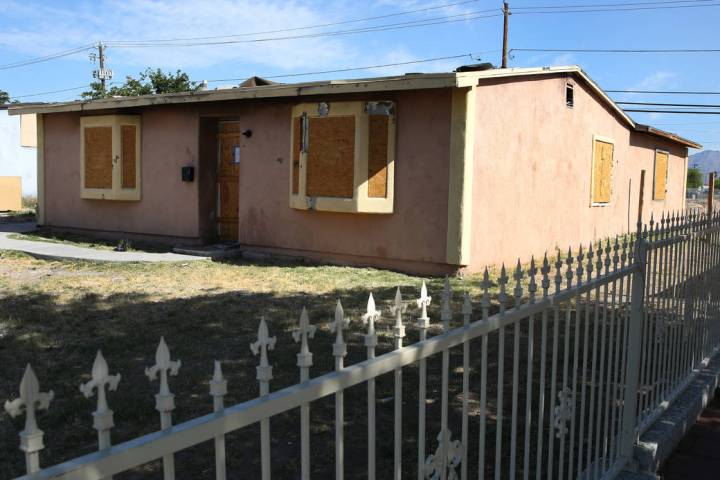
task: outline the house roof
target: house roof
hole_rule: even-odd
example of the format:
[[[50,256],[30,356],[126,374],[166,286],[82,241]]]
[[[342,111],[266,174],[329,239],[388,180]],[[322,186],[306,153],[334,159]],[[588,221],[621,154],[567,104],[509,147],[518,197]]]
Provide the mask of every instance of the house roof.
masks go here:
[[[438,88],[468,87],[477,85],[481,80],[512,77],[559,74],[570,74],[582,80],[597,94],[599,98],[625,122],[630,129],[656,136],[693,148],[702,148],[700,144],[674,134],[636,123],[578,66],[514,68],[462,72],[442,73],[423,73],[349,80],[335,80],[282,84],[261,84],[264,82],[245,82],[245,86],[226,89],[210,90],[128,97],[119,97],[86,101],[81,100],[68,102],[10,105],[9,114],[70,112],[128,108],[157,105],[252,99],[294,97],[348,93],[429,89]]]

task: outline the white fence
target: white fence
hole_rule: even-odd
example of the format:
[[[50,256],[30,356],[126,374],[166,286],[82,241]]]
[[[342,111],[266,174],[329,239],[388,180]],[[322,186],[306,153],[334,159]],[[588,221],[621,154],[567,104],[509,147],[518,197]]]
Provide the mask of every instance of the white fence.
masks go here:
[[[258,355],[259,398],[225,408],[223,400],[228,388],[218,361],[209,388],[215,404],[213,413],[173,426],[174,395],[169,388],[168,376],[177,375],[182,363],[173,359],[163,338],[158,346],[155,364],[145,371],[149,378],[160,380],[156,403],[162,430],[112,447],[110,437],[114,416],[108,405],[107,392],[116,389],[121,375],[112,376],[102,355],[98,351],[90,382],[80,387],[86,396],[98,395],[93,427],[97,430],[99,451],[47,468],[40,468],[39,456],[44,446],[34,411],[51,407],[53,392],[41,393],[38,381],[29,365],[22,380],[19,398],[4,405],[10,415],[26,414],[26,424],[19,440],[27,461],[27,479],[101,479],[161,458],[165,479],[175,479],[174,454],[207,441],[215,442],[215,478],[226,479],[226,435],[259,422],[261,456],[258,476],[269,480],[273,469],[272,426],[278,416],[299,407],[300,445],[298,478],[308,479],[315,472],[311,463],[311,411],[314,401],[334,395],[334,441],[323,454],[334,455],[335,478],[415,476],[419,479],[514,478],[533,479],[612,478],[629,463],[636,438],[670,404],[717,349],[720,339],[718,298],[720,255],[720,216],[672,215],[645,227],[639,234],[602,242],[522,267],[519,261],[510,278],[504,267],[497,282],[499,310],[491,315],[490,289],[495,287],[486,271],[477,310],[468,294],[454,300],[447,280],[441,300],[442,334],[428,338],[430,298],[423,283],[418,299],[411,303],[419,317],[412,326],[399,288],[389,315],[382,315],[370,294],[365,315],[367,360],[346,367],[347,344],[343,333],[349,324],[339,300],[334,311],[332,352],[336,371],[312,379],[313,356],[309,347],[315,331],[304,308],[293,336],[299,347],[296,364],[300,372],[300,383],[271,393],[273,367],[270,363],[276,342],[262,318],[251,353]],[[377,451],[376,382],[387,373],[394,377],[393,451]],[[345,390],[365,384],[367,434],[345,438]],[[376,323],[390,317],[393,323],[394,350],[376,357]],[[360,462],[365,471],[345,471],[347,454],[368,456]],[[419,341],[405,346],[406,327],[419,329]],[[378,456],[392,456],[392,468],[377,472]],[[462,368],[450,369],[450,354],[460,355]],[[463,326],[451,330],[452,315],[462,315]],[[459,397],[451,396],[451,381],[460,382]],[[418,454],[408,457],[407,442],[415,442]],[[417,420],[415,430],[408,429],[403,419]],[[408,380],[407,367],[417,366],[417,374]],[[198,472],[183,472],[178,477],[198,478]],[[250,468],[238,478],[255,478]],[[438,360],[439,372],[428,367]],[[431,409],[431,396],[440,406]],[[407,384],[416,385],[409,397]]]

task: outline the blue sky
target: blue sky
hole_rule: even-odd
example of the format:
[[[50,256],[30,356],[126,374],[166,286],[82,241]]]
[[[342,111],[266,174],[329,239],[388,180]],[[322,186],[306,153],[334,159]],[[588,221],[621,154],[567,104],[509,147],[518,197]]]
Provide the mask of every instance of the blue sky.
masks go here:
[[[120,48],[118,41],[233,35],[344,21],[460,2],[456,0],[279,1],[269,0],[247,1],[99,0],[62,1],[2,0],[0,23],[0,65],[9,64],[101,41],[110,42],[108,66],[114,70],[116,81],[149,67],[186,70],[195,81],[277,75],[392,63],[473,53],[475,57],[498,64],[500,60],[502,17],[466,19],[500,12],[501,0],[479,0],[408,15],[293,32],[300,33],[341,30],[451,16],[453,23],[347,35],[239,44],[160,48]],[[511,8],[519,8],[511,18],[510,48],[590,48],[637,49],[720,48],[717,32],[720,18],[720,0],[708,0],[703,8],[688,8],[584,13],[520,14],[521,7],[628,3],[652,0],[510,0]],[[697,90],[720,91],[720,53],[666,54],[531,53],[514,52],[510,66],[581,65],[604,89]],[[0,88],[17,97],[89,84],[94,65],[88,58],[89,50],[51,61],[0,71]],[[710,149],[720,149],[720,116],[646,114],[634,113],[634,119],[698,140]],[[475,63],[470,57],[347,73],[327,74],[278,80],[285,81],[362,77],[420,71],[448,71],[463,63]],[[720,96],[614,95],[617,100],[720,104]],[[82,89],[68,92],[19,98],[24,101],[58,101],[75,99]],[[277,33],[242,37],[246,39],[284,35]],[[237,82],[210,82],[210,88]]]

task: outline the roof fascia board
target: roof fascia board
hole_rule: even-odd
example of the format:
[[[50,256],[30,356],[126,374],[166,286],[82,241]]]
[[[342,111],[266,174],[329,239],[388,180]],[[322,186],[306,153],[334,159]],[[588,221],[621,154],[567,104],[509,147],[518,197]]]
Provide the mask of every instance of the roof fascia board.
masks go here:
[[[87,111],[159,105],[251,99],[289,97],[366,92],[444,88],[457,86],[455,74],[423,74],[416,76],[350,81],[315,82],[311,83],[256,87],[174,94],[145,96],[98,100],[87,102],[71,102],[41,105],[12,107],[8,110],[11,116],[27,113],[42,113]]]

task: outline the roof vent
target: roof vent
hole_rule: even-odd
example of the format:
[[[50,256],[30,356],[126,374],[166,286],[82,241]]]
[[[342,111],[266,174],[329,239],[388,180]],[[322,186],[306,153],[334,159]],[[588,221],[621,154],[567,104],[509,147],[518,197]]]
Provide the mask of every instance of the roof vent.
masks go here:
[[[251,87],[265,86],[270,85],[274,85],[278,83],[257,76],[253,76],[242,82],[239,86],[244,88]]]
[[[487,62],[481,63],[461,66],[455,69],[455,72],[465,72],[484,71],[489,70],[494,68],[492,63]]]

